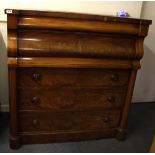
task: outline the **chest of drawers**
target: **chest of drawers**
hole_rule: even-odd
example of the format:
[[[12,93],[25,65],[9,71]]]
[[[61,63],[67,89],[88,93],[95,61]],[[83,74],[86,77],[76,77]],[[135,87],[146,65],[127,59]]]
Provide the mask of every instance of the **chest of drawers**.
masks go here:
[[[143,42],[144,38],[147,34],[149,25],[152,21],[148,20],[92,15],[72,13],[50,12],[23,10],[6,10],[8,18],[8,56],[9,78],[10,114],[10,144],[11,148],[18,148],[21,144],[34,143],[41,143],[67,141],[85,140],[108,137],[115,137],[119,139],[124,139],[126,132],[126,124],[132,96],[137,71],[140,67],[140,60],[143,54]]]

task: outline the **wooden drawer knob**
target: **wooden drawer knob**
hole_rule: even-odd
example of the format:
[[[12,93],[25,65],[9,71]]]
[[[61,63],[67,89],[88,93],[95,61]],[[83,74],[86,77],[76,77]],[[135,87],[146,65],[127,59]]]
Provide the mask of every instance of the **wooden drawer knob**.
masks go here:
[[[115,102],[115,97],[113,96],[108,96],[107,98],[108,102],[113,103]]]
[[[112,81],[118,81],[119,79],[118,75],[114,74],[112,74],[110,78]]]
[[[34,126],[37,126],[38,124],[38,120],[34,119],[32,122],[33,127]]]
[[[108,116],[104,116],[103,118],[103,122],[108,123],[110,122],[110,118]]]
[[[41,77],[40,74],[36,73],[33,73],[32,77],[34,79],[32,80],[39,81]]]
[[[38,104],[40,101],[41,100],[37,97],[36,96],[32,97],[32,103],[34,104]]]

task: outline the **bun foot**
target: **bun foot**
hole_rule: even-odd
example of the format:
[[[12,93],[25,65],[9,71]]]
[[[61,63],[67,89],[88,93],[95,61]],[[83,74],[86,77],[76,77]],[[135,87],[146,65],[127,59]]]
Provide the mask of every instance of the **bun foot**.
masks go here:
[[[20,141],[18,137],[10,137],[10,148],[13,149],[19,149],[21,145],[20,146]]]
[[[116,132],[115,138],[118,140],[122,141],[126,139],[127,131],[126,129],[117,129]]]

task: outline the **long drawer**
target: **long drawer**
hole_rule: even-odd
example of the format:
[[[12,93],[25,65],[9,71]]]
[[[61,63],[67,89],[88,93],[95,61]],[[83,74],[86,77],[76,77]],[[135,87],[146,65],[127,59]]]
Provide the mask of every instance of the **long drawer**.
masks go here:
[[[18,87],[38,87],[36,88],[43,87],[52,87],[63,86],[86,87],[98,87],[123,86],[127,86],[129,78],[130,72],[130,70],[116,70],[96,69],[57,69],[51,68],[23,68],[18,70]]]
[[[22,132],[50,132],[69,131],[76,131],[104,129],[109,129],[118,127],[117,126],[119,121],[120,113],[119,111],[114,111],[106,112],[99,110],[101,111],[91,111],[63,112],[37,112],[33,111],[29,112],[20,112],[19,115],[19,131]]]
[[[125,89],[115,90],[106,90],[102,88],[79,88],[73,87],[75,88],[71,88],[65,87],[67,88],[61,88],[41,89],[19,89],[18,93],[19,103],[19,109],[24,110],[62,110],[60,111],[69,110],[77,110],[96,109],[119,109],[123,106],[124,100],[125,102],[126,91]]]
[[[100,33],[89,33],[63,31],[59,32],[60,31],[39,30],[34,30],[18,29],[18,55],[21,56],[30,56],[54,57],[52,56],[59,57],[86,57],[111,58],[127,58],[129,59],[134,57],[135,51],[135,41],[136,37],[132,36],[128,36],[122,35],[122,38],[118,35],[113,35]]]

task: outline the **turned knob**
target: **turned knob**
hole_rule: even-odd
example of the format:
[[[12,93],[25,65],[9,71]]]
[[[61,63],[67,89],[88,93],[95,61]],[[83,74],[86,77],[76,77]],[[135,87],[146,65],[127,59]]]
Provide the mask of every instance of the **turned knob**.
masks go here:
[[[115,97],[113,96],[108,96],[107,98],[108,102],[113,103],[115,102]]]
[[[34,119],[32,122],[33,126],[37,126],[38,124],[38,120]]]
[[[110,118],[108,116],[104,116],[103,118],[103,122],[107,123],[110,122]]]
[[[118,81],[119,79],[118,75],[114,74],[112,74],[110,78],[112,81]]]
[[[34,74],[32,76],[35,81],[36,81],[40,80],[40,76],[41,78],[40,74],[36,73],[32,73]]]
[[[32,103],[34,104],[38,104],[39,102],[39,98],[35,96],[33,97],[32,98]]]

